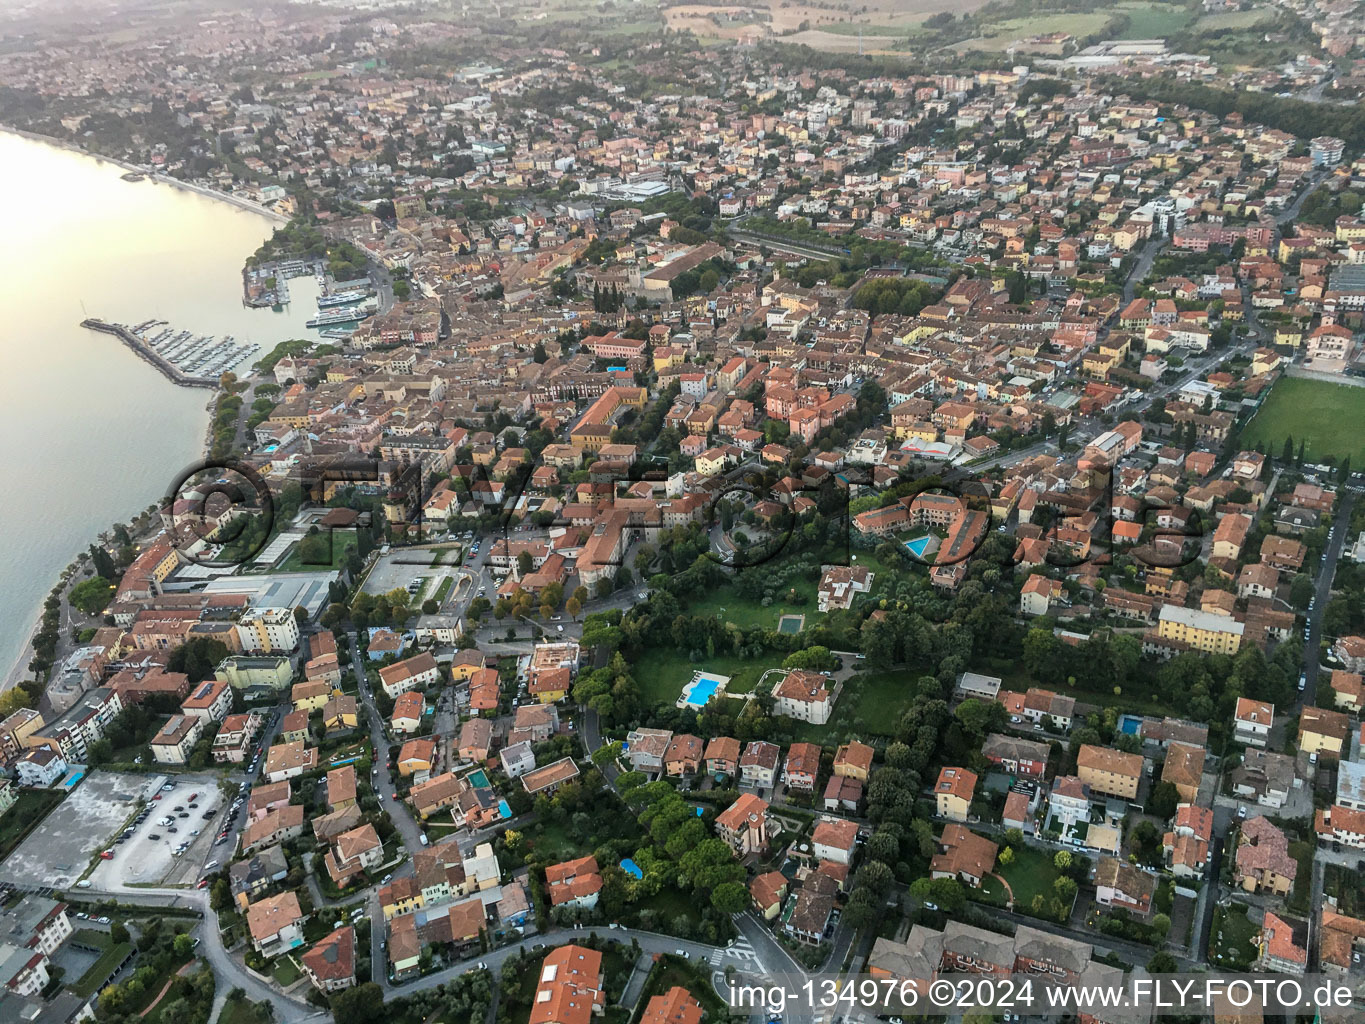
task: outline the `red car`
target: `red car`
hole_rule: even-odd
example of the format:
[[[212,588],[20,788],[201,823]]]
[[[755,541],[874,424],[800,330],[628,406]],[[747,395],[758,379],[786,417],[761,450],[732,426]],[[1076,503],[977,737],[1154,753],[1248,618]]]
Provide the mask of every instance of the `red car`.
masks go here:
[[[205,878],[199,881],[196,886],[196,889],[201,889],[206,888],[209,884],[209,879]]]
[[[162,794],[158,792],[152,797],[153,801],[160,801],[162,797]]]
[[[112,860],[114,856],[114,851],[110,849],[106,849],[100,853],[100,858],[107,860]]]

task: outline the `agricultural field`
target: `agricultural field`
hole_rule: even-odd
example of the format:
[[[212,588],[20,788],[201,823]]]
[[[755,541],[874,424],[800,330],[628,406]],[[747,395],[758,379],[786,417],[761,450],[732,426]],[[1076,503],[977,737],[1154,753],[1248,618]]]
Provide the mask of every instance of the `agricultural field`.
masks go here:
[[[1198,19],[1192,28],[1199,33],[1249,28],[1275,20],[1275,13],[1272,9],[1263,7],[1245,11],[1230,11],[1207,14]]]
[[[726,6],[687,4],[663,7],[662,14],[670,29],[691,31],[702,39],[735,40],[751,35],[757,27],[767,36],[829,52],[857,52],[860,27],[864,37],[862,51],[869,54],[897,52],[896,42],[920,33],[923,19],[945,10],[958,14],[979,8],[985,0],[877,0],[856,4],[850,2],[816,5],[771,0]]]
[[[1122,3],[1117,6],[1116,13],[1124,13],[1128,18],[1128,26],[1115,37],[1121,39],[1141,39],[1164,38],[1184,30],[1189,26],[1192,15],[1187,7],[1169,3]]]
[[[1075,38],[1098,32],[1111,20],[1112,14],[1107,12],[1046,14],[997,22],[985,27],[985,34],[962,41],[952,48],[961,54],[972,51],[997,52],[1011,49],[1051,55],[1061,55],[1065,46],[1063,42],[1029,41],[1062,33]]]
[[[1349,455],[1354,466],[1365,466],[1365,436],[1358,428],[1365,419],[1365,388],[1302,378],[1283,377],[1276,383],[1269,396],[1242,433],[1242,446],[1249,448],[1261,443],[1268,452],[1279,455],[1287,435],[1292,437],[1294,445],[1304,442],[1305,458],[1313,463],[1331,456],[1339,460]]]

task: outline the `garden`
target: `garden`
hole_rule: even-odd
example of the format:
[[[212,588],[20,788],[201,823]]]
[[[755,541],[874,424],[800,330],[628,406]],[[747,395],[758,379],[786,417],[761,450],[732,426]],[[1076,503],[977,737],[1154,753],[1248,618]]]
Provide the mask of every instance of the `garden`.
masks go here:
[[[1210,963],[1219,967],[1246,970],[1256,958],[1259,929],[1249,918],[1246,905],[1235,903],[1229,906],[1216,908],[1210,938]]]

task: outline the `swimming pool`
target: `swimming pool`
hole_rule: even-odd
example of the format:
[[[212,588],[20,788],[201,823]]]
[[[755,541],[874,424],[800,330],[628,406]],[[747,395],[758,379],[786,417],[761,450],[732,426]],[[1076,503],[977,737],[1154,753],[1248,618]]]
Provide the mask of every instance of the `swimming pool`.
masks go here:
[[[703,707],[715,694],[721,685],[721,680],[706,676],[701,676],[688,685],[684,692],[684,703],[693,707]]]
[[[620,861],[620,866],[625,872],[638,880],[642,880],[643,876],[643,871],[631,858],[627,858]]]
[[[904,542],[905,547],[916,557],[922,559],[930,543],[930,537],[926,535],[921,537]]]
[[[84,772],[77,772],[70,776],[65,783],[66,788],[73,788],[80,782],[84,775]]]
[[[1117,724],[1121,733],[1129,735],[1138,735],[1141,728],[1142,722],[1141,718],[1131,715],[1123,715],[1119,717]]]
[[[489,788],[488,778],[482,768],[470,773],[468,777],[470,784],[477,788]]]
[[[512,816],[511,807],[505,799],[500,799],[498,802],[499,811],[503,819],[510,819]]]

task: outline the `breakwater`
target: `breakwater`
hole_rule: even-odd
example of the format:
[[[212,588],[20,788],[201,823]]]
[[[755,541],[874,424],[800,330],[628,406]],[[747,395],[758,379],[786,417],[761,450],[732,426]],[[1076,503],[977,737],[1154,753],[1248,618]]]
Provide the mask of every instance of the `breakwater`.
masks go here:
[[[163,375],[176,384],[189,387],[219,388],[220,379],[187,375],[148,346],[145,342],[122,325],[109,323],[95,318],[88,318],[81,321],[80,326],[87,329],[112,335],[119,338],[140,357],[158,369]]]

